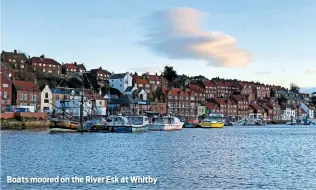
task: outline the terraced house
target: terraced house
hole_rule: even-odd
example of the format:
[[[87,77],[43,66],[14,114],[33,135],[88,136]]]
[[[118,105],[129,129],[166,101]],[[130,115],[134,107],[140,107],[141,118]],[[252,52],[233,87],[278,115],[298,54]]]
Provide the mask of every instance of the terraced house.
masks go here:
[[[0,91],[1,107],[0,111],[1,113],[5,112],[7,104],[8,105],[12,105],[12,81],[10,77],[5,73],[1,71],[0,73],[1,77],[0,86],[1,84]]]
[[[8,52],[2,51],[1,56],[1,60],[6,66],[11,68],[10,70],[9,76],[18,77],[20,78],[27,70],[28,62],[27,64],[28,59],[24,53],[20,53],[16,51],[18,50],[14,50],[13,52]]]
[[[12,103],[13,105],[28,106],[34,106],[36,110],[40,108],[39,107],[41,103],[41,92],[38,86],[32,81],[26,81],[14,80],[13,83]]]
[[[39,57],[32,57],[30,60],[30,66],[36,71],[42,72],[44,73],[48,73],[61,74],[61,69],[62,71],[61,64],[56,61],[55,60],[50,58],[46,58],[43,56]]]

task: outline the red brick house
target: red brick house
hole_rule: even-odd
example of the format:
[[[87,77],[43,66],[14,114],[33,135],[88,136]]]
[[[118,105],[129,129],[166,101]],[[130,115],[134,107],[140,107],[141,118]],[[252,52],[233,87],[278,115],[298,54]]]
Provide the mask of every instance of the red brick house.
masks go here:
[[[209,103],[213,103],[216,104],[219,109],[219,112],[225,116],[225,117],[232,116],[236,116],[237,114],[237,104],[228,98],[212,98]]]
[[[268,106],[272,107],[272,120],[280,120],[281,118],[281,108],[277,100],[270,100],[270,103],[269,101]]]
[[[237,112],[236,116],[241,117],[241,118],[248,117],[249,115],[248,105],[249,105],[248,99],[244,96],[240,95],[233,95],[231,98],[231,100],[235,102],[237,105]]]
[[[268,105],[270,104],[265,103],[260,106],[262,107],[264,111],[263,118],[266,120],[272,120],[273,116],[273,108]]]
[[[11,79],[6,73],[0,72],[1,78],[0,85],[1,85],[0,89],[1,107],[0,112],[5,112],[5,109],[6,105],[12,105],[12,83]]]
[[[261,114],[262,118],[264,115],[264,109],[261,107],[256,103],[252,103],[249,105],[250,111],[251,109],[250,113],[257,114]]]
[[[258,85],[253,86],[253,91],[255,94],[255,96],[257,100],[259,99],[263,99],[269,97],[270,97],[270,92],[271,94],[270,87],[267,86],[262,84],[260,84]]]
[[[204,80],[203,83],[205,87],[206,94],[206,98],[216,98],[217,96],[217,86],[212,82],[208,80]]]
[[[39,71],[44,73],[48,73],[61,74],[61,64],[56,61],[55,60],[50,58],[46,58],[42,56],[43,57],[32,57],[30,61],[30,65],[35,71]]]
[[[99,69],[91,69],[90,71],[91,75],[97,79],[97,80],[102,81],[108,80],[112,74],[112,73],[106,70],[102,69],[102,67],[97,68]]]
[[[232,93],[230,89],[229,90],[230,84],[224,81],[213,81],[213,82],[216,86],[217,91],[216,95],[217,93],[217,97],[222,98],[229,97]]]
[[[190,83],[189,88],[193,93],[194,91],[195,98],[196,96],[196,101],[203,102],[205,102],[206,96],[205,89],[201,88],[199,85],[195,84],[191,84]]]
[[[1,60],[4,64],[6,67],[10,67],[9,72],[9,76],[12,77],[10,76],[16,77],[14,76],[20,77],[21,73],[23,73],[27,71],[28,61],[28,59],[24,53],[20,53],[16,51],[18,50],[14,50],[13,52],[8,52],[2,51],[1,56]]]
[[[62,65],[62,73],[65,74],[73,74],[77,72],[86,72],[86,69],[84,65],[82,64],[77,64],[77,62],[73,62],[75,63],[67,63]]]
[[[253,84],[252,84],[248,82],[239,82],[239,84],[242,88],[241,93],[243,95],[248,96],[248,100],[250,101],[254,101],[256,97],[255,98],[255,94],[253,90]]]
[[[144,74],[144,76],[148,79],[150,83],[151,91],[154,92],[158,87],[162,85],[161,82],[160,76],[156,75]]]
[[[206,108],[207,106],[208,112],[209,113],[219,113],[220,112],[220,108],[216,105],[218,104],[212,103],[205,103]]]
[[[39,88],[34,82],[30,81],[24,81],[14,80],[13,82],[13,86],[12,101],[13,105],[28,106],[35,106],[35,108],[38,108],[40,106],[41,98],[41,92]]]

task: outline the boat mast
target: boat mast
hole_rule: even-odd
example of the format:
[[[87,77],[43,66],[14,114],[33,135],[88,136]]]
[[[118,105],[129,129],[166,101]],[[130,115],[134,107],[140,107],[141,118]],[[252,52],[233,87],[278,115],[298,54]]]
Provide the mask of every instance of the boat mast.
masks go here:
[[[83,121],[84,123],[83,118],[83,111],[84,95],[84,77],[82,73],[81,89],[82,93],[81,92],[81,97],[80,112],[80,127],[79,131],[82,132],[83,130]]]

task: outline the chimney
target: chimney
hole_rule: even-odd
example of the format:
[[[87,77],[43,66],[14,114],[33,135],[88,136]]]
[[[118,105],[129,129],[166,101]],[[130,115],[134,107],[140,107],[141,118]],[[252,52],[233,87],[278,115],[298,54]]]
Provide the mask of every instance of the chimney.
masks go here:
[[[14,54],[18,53],[17,52],[17,50],[14,50]]]
[[[74,65],[77,65],[77,62],[74,62]]]

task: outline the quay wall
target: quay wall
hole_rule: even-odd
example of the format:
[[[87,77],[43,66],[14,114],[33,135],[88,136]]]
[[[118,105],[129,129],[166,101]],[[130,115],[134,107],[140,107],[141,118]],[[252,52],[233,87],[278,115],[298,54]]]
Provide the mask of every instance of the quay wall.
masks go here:
[[[12,112],[8,113],[1,113],[0,115],[0,119],[3,120],[14,119],[18,118],[31,119],[42,120],[46,120],[47,118],[47,114],[43,112],[21,112],[13,113],[15,112]]]

